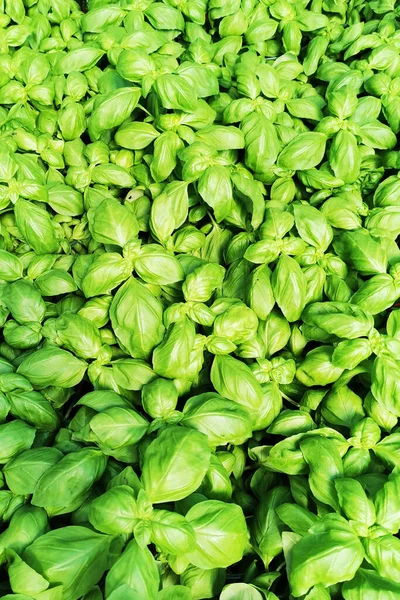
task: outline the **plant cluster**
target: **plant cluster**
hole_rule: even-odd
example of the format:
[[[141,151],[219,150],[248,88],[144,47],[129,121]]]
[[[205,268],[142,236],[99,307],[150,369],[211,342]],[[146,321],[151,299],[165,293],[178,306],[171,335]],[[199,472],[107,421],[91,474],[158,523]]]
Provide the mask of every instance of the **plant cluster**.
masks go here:
[[[400,155],[396,148],[400,124],[400,4],[394,0],[89,0],[85,9],[73,0],[0,0],[0,596],[5,600],[280,600],[400,600],[400,312],[395,306],[400,294]]]

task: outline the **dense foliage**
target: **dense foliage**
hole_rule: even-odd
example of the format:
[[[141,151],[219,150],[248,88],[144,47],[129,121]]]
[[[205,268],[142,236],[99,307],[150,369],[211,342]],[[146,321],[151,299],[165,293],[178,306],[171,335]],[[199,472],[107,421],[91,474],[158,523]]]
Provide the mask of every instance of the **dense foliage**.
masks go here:
[[[400,6],[395,0],[89,0],[87,8],[72,0],[0,0],[0,520],[0,596],[6,600],[288,600],[399,600],[400,594],[400,312],[395,306],[400,294],[400,154],[395,150],[400,126]]]

